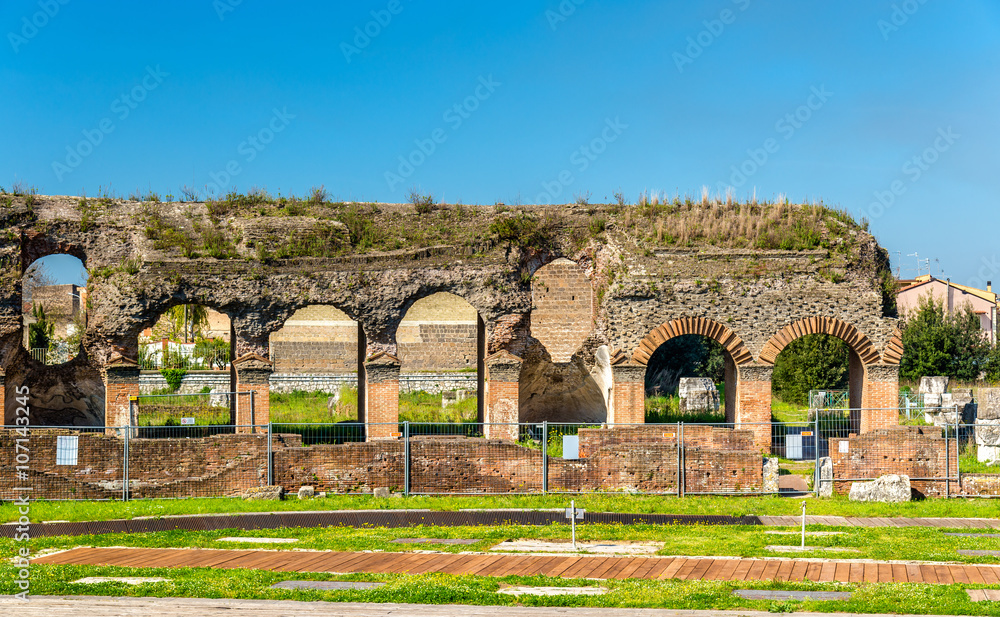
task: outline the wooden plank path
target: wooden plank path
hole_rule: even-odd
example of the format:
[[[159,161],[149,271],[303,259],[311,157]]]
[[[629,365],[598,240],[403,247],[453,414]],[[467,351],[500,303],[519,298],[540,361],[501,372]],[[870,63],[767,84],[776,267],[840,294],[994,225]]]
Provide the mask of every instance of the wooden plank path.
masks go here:
[[[913,564],[840,560],[715,558],[711,557],[631,557],[519,554],[471,554],[191,549],[101,548],[78,548],[32,560],[32,564],[105,565],[149,568],[176,567],[244,568],[291,572],[374,573],[420,573],[473,574],[482,576],[535,575],[569,578],[612,579],[755,580],[834,582],[856,582],[965,583],[1000,584],[1000,565],[919,563]]]
[[[807,525],[818,525],[848,527],[915,527],[950,528],[1000,529],[1000,519],[972,518],[940,518],[920,517],[908,518],[854,517],[807,515],[806,520]],[[759,516],[760,524],[767,526],[795,526],[801,524],[801,516]]]

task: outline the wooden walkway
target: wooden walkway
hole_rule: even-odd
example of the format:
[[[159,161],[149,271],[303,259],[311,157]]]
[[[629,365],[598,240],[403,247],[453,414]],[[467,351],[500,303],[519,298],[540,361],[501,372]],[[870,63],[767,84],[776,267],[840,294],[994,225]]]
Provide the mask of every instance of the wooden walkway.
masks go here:
[[[612,579],[759,580],[833,582],[883,582],[1000,584],[1000,565],[912,564],[839,560],[715,558],[709,557],[619,557],[547,555],[410,553],[188,549],[78,548],[32,560],[35,564],[106,565],[150,568],[179,567],[245,568],[292,572],[372,573],[426,573],[469,574],[482,576],[539,575],[568,578]]]
[[[889,518],[826,516],[806,515],[806,523],[810,525],[819,525],[845,527],[911,527],[995,529],[1000,528],[1000,519],[974,518],[931,518],[927,517],[919,518]],[[759,516],[760,524],[767,526],[795,526],[801,524],[801,516]]]

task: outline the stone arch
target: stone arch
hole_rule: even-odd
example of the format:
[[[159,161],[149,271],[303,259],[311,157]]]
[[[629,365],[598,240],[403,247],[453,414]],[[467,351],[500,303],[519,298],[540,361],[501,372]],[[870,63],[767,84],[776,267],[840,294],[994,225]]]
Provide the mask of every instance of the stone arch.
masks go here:
[[[645,366],[650,357],[657,348],[668,340],[679,336],[693,334],[705,336],[719,342],[728,353],[736,365],[744,364],[753,360],[752,354],[738,335],[728,327],[712,320],[701,317],[687,317],[670,321],[654,329],[645,337],[641,340],[638,347],[631,357],[634,362]]]
[[[787,326],[773,336],[764,346],[759,357],[761,362],[773,364],[779,353],[792,341],[803,336],[814,334],[827,334],[843,340],[864,364],[873,364],[881,361],[881,357],[878,351],[867,336],[862,333],[854,326],[837,318],[820,316],[802,319]]]

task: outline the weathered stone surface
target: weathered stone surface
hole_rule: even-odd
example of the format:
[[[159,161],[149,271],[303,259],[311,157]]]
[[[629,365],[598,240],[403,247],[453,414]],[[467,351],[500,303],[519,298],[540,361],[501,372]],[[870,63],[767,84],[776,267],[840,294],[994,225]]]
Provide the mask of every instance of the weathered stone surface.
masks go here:
[[[297,495],[300,500],[305,499],[311,498],[315,496],[315,490],[313,486],[303,486],[299,488]]]
[[[389,487],[376,487],[373,491],[373,496],[379,498],[387,498],[391,495]]]
[[[935,394],[939,395],[945,393],[950,379],[946,376],[925,376],[921,378],[918,391],[926,396],[929,394]]]
[[[763,492],[768,493],[775,493],[779,492],[779,458],[764,458],[763,477]]]
[[[284,490],[282,486],[271,485],[273,486],[257,487],[246,490],[243,494],[244,500],[281,500],[284,496]]]
[[[890,475],[882,476],[871,482],[854,482],[851,487],[849,497],[850,501],[867,502],[875,502],[894,503],[910,501],[911,497],[911,490],[909,476],[892,474]]]
[[[834,485],[833,483],[833,463],[831,457],[822,457],[819,461],[819,477],[820,481],[818,493],[820,497],[832,497]]]
[[[710,378],[692,377],[681,377],[679,384],[679,412],[686,413],[717,412],[720,407],[720,398],[717,388]]]

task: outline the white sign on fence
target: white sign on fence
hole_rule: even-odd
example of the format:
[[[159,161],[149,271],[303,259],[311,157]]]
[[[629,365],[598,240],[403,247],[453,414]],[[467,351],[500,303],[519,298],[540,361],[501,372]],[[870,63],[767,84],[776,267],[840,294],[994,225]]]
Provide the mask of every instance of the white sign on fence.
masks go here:
[[[563,460],[572,460],[579,459],[579,435],[563,435]]]
[[[848,452],[849,442],[846,440],[841,440],[839,443],[839,452],[842,453],[846,453]]]
[[[57,436],[56,465],[78,465],[78,436]]]
[[[181,425],[194,425],[195,423],[195,418],[191,417],[182,417],[181,420]]]

